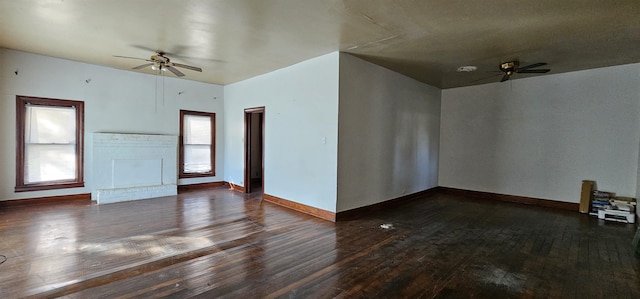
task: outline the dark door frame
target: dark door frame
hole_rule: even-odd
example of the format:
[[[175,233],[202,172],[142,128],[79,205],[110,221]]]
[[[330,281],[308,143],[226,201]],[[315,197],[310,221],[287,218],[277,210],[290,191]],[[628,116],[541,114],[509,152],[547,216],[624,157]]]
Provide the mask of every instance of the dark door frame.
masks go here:
[[[245,167],[244,172],[245,193],[251,193],[252,189],[251,182],[251,152],[252,114],[262,114],[261,134],[260,143],[261,153],[262,157],[261,162],[261,168],[262,192],[264,195],[264,149],[265,116],[265,107],[264,106],[260,107],[248,108],[244,110],[245,131],[244,142]]]

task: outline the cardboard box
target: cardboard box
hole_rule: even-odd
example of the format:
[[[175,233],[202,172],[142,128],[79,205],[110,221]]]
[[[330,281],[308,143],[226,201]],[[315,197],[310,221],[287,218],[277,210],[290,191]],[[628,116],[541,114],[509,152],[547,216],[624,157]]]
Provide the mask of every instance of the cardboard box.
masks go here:
[[[579,208],[579,212],[582,213],[588,213],[590,208],[591,196],[592,195],[594,190],[595,190],[595,181],[587,180],[583,180],[582,183],[581,195]]]

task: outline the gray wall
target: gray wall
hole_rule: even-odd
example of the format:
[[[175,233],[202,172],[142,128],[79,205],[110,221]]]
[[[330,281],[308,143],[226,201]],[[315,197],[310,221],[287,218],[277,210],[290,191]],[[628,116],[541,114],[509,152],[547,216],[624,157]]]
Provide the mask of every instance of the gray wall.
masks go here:
[[[444,90],[442,94],[442,111],[439,185],[449,187],[571,202],[579,202],[581,181],[585,179],[595,180],[599,190],[611,191],[623,196],[635,196],[638,183],[638,158],[640,135],[640,63],[584,71],[536,77],[469,87]]]
[[[338,212],[344,211],[381,202],[425,190],[437,186],[438,156],[440,124],[440,89],[425,84],[347,54],[341,53],[340,58],[340,91],[338,149]]]

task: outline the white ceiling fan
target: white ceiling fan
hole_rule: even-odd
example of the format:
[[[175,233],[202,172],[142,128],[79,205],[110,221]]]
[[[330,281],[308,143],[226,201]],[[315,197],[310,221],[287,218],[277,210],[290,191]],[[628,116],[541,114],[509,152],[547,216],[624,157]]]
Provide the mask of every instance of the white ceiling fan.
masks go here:
[[[164,52],[158,51],[148,59],[134,57],[114,55],[114,57],[132,59],[147,61],[147,63],[137,66],[131,69],[142,69],[150,66],[153,70],[164,71],[168,70],[178,77],[182,77],[186,75],[176,68],[182,68],[198,72],[202,72],[202,68],[188,65],[171,62],[170,58],[167,57]]]

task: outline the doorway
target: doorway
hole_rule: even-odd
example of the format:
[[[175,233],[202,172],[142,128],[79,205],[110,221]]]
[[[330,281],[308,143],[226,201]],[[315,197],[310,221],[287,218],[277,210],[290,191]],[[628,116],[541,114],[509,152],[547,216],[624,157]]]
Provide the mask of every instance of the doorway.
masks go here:
[[[257,107],[245,109],[245,170],[244,175],[245,189],[245,193],[259,192],[264,194],[264,139],[265,107]]]

